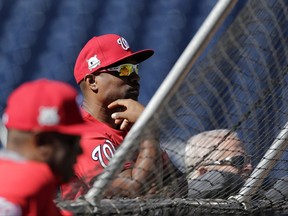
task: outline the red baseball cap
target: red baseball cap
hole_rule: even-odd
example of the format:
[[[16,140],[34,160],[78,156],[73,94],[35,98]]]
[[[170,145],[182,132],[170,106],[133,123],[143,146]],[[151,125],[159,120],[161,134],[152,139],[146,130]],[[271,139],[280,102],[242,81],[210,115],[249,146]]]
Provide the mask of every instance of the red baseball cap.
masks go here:
[[[132,51],[127,41],[122,37],[118,35],[114,34],[104,34],[106,35],[96,36],[89,40],[80,52],[76,61],[74,69],[74,76],[78,84],[88,74],[90,74],[96,71],[112,65],[120,61],[124,61],[131,58],[138,63],[142,62],[150,57],[154,54],[154,51],[150,49],[141,50],[136,52]]]
[[[69,85],[63,82],[44,79],[27,82],[15,89],[8,98],[7,105],[2,118],[3,122],[8,129],[15,129],[27,131],[37,131],[41,132],[48,131],[53,131],[65,134],[80,135],[86,132],[95,130],[90,124],[85,122],[82,118],[80,110],[76,101],[77,91]]]

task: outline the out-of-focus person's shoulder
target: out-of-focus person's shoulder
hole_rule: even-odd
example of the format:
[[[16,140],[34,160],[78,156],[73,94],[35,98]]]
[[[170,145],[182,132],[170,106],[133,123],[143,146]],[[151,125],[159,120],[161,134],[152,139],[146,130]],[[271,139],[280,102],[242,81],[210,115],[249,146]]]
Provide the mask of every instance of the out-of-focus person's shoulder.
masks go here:
[[[36,191],[41,190],[41,188],[51,188],[55,187],[56,183],[56,179],[52,172],[47,164],[43,163],[30,161],[25,161],[1,160],[2,167],[0,167],[1,173],[5,173],[5,175],[1,176],[1,185],[11,189],[12,187],[17,188],[17,193],[21,192],[23,194],[28,194],[33,193]]]

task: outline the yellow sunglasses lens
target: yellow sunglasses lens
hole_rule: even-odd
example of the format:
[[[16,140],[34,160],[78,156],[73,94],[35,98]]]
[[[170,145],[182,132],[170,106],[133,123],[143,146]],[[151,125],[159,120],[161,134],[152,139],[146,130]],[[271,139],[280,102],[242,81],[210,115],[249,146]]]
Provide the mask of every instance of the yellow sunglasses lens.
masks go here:
[[[128,64],[125,64],[121,65],[117,67],[110,68],[107,70],[115,70],[119,72],[119,76],[130,76],[134,71],[137,75],[138,73],[138,65]]]
[[[122,65],[121,67],[120,65],[119,76],[130,76],[131,73],[133,73],[133,66],[131,65]]]
[[[134,71],[137,75],[138,73],[138,63],[137,65],[129,64],[122,64],[124,65],[120,65],[116,67],[112,67],[107,69],[109,71],[117,71],[119,74],[119,76],[130,76]]]

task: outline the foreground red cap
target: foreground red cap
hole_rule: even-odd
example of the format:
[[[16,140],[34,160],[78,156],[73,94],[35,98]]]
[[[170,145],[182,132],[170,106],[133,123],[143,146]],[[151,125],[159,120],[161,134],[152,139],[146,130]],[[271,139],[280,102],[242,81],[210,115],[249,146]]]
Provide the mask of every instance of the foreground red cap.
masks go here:
[[[89,131],[93,131],[93,127],[83,121],[79,108],[76,102],[76,98],[77,94],[76,90],[67,84],[59,81],[54,81],[46,79],[42,79],[29,82],[23,84],[12,92],[8,99],[6,109],[3,116],[3,122],[8,129],[15,129],[27,131],[53,131],[66,134],[79,135]]]
[[[109,66],[126,59],[131,58],[138,63],[142,62],[153,55],[154,51],[149,49],[142,50],[135,52],[132,51],[127,41],[122,37],[118,35],[114,34],[108,34],[104,35],[98,36],[90,39],[80,52],[75,65],[74,72],[74,76],[78,84],[85,76],[85,75],[90,74],[98,70]]]

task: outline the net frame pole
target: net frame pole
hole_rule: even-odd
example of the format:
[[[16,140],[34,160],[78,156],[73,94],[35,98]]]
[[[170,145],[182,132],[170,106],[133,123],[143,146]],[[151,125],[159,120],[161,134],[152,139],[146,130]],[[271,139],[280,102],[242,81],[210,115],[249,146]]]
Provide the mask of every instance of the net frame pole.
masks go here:
[[[147,105],[146,108],[129,132],[111,160],[105,171],[100,175],[97,181],[95,181],[93,186],[84,197],[91,205],[95,206],[99,203],[104,187],[106,187],[117,171],[124,163],[124,159],[128,152],[135,147],[135,140],[140,134],[142,130],[153,117],[153,114],[160,111],[167,100],[169,100],[173,94],[178,88],[181,85],[182,81],[191,69],[193,65],[207,46],[210,40],[215,33],[236,4],[237,0],[218,0],[218,1],[185,49],[164,80]]]
[[[273,142],[251,174],[237,195],[231,197],[230,199],[235,199],[240,202],[247,208],[249,205],[251,198],[252,195],[257,191],[258,191],[263,182],[264,179],[269,173],[283,154],[286,149],[287,149],[288,145],[288,122],[286,122],[286,123]]]

